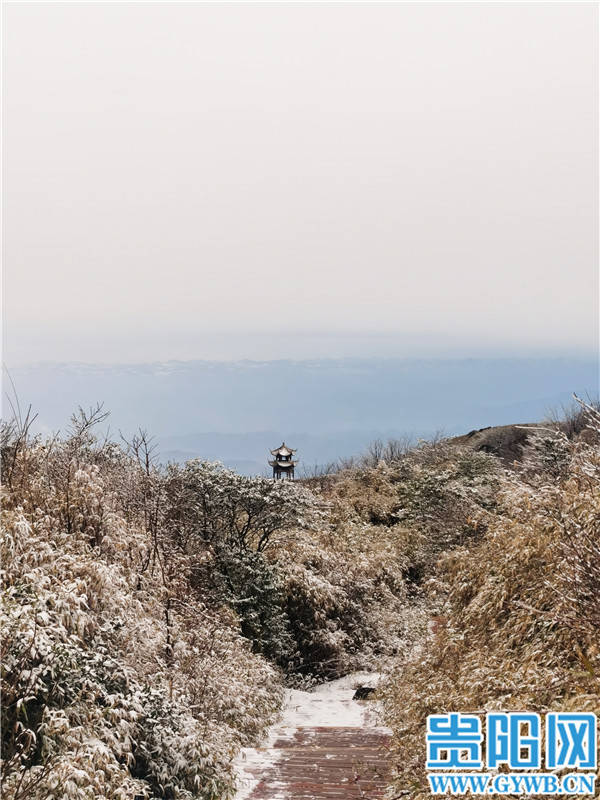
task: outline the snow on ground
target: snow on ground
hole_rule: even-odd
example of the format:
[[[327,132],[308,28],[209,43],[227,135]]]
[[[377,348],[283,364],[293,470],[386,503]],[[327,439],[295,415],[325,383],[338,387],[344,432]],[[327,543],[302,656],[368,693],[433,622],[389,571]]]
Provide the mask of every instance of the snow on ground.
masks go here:
[[[275,741],[283,739],[291,739],[298,728],[305,727],[353,727],[374,729],[378,727],[378,715],[373,703],[365,704],[352,700],[355,689],[360,685],[376,687],[380,677],[378,673],[352,673],[340,679],[328,682],[309,691],[287,690],[280,720],[269,729],[266,739],[259,748],[243,748],[234,762],[238,785],[235,800],[247,800],[259,780],[258,774],[263,774],[282,756],[282,750],[274,748]]]

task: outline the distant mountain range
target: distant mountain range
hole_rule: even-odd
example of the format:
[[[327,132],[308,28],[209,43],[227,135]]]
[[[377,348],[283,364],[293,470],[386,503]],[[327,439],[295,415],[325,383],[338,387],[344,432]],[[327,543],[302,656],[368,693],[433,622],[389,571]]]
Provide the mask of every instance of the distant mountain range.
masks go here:
[[[352,359],[299,361],[175,362],[123,365],[94,365],[77,363],[39,364],[10,370],[22,407],[31,403],[38,416],[37,424],[46,431],[64,428],[73,409],[102,402],[111,413],[111,427],[127,435],[142,426],[156,437],[163,460],[197,457],[220,460],[246,474],[264,472],[269,450],[283,441],[296,448],[305,468],[355,454],[376,437],[407,436],[418,438],[440,431],[450,435],[485,426],[540,420],[554,410],[571,403],[572,394],[598,396],[598,362],[592,359],[540,358],[467,359]]]

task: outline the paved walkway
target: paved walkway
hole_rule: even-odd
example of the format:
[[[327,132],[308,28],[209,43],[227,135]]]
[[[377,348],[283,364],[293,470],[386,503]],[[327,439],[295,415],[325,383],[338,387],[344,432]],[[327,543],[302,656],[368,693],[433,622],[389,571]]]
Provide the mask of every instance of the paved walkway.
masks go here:
[[[246,750],[244,754],[242,787],[238,796],[239,800],[351,800],[356,797],[371,800],[384,797],[389,767],[387,753],[390,737],[388,729],[379,727],[370,703],[360,703],[352,699],[355,686],[369,680],[363,675],[349,677],[323,686],[312,692],[289,692],[282,721],[272,730],[270,738],[264,747]]]
[[[383,798],[386,786],[387,768],[386,749],[389,739],[388,734],[377,731],[347,727],[298,728],[292,739],[281,739],[275,742],[274,748],[282,751],[279,759],[262,774],[253,773],[260,780],[250,795],[251,800],[326,800],[358,798]]]

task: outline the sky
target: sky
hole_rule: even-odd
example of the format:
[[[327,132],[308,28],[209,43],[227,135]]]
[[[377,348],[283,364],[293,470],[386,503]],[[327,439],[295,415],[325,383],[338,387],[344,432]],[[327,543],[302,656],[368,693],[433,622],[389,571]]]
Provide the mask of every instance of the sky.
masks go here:
[[[130,362],[175,359],[299,358],[382,355],[395,356],[560,353],[592,354],[598,345],[597,6],[591,3],[339,4],[16,3],[4,5],[4,361],[9,365],[42,361]]]

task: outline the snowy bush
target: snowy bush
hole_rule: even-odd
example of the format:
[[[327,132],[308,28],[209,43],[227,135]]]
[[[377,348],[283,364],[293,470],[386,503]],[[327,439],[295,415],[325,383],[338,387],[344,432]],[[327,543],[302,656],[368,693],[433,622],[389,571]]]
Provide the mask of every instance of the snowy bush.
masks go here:
[[[378,528],[375,532],[364,525],[339,520],[329,530],[306,533],[297,537],[294,544],[278,555],[285,577],[286,609],[296,648],[290,671],[305,676],[338,677],[356,669],[373,667],[378,656],[392,654],[404,645],[406,587],[404,577],[405,560],[402,550],[402,540],[394,529]]]
[[[223,798],[233,791],[232,760],[239,746],[253,742],[276,715],[281,699],[281,679],[276,671],[253,652],[240,631],[238,616],[213,600],[212,587],[193,583],[193,561],[175,545],[165,522],[165,478],[158,468],[113,444],[93,439],[93,417],[81,414],[66,438],[47,441],[27,437],[19,427],[8,426],[3,430],[4,512],[0,555],[2,559],[2,746],[3,796],[9,798],[130,798],[136,795],[161,798]]]
[[[445,602],[432,621],[427,637],[397,665],[387,686],[385,699],[388,720],[395,732],[396,789],[418,799],[431,796],[424,776],[426,715],[454,711],[483,713],[488,710],[575,711],[597,711],[600,706],[599,672],[600,668],[598,599],[600,588],[600,450],[583,439],[560,456],[561,469],[554,469],[554,454],[548,469],[546,441],[537,439],[532,444],[538,469],[535,485],[522,480],[523,471],[503,474],[494,506],[480,509],[479,515],[486,533],[443,555],[432,584]],[[589,408],[588,425],[600,427],[598,414]],[[525,454],[527,475],[532,463],[531,453]]]

